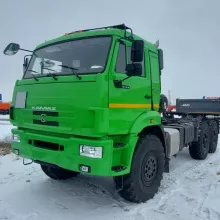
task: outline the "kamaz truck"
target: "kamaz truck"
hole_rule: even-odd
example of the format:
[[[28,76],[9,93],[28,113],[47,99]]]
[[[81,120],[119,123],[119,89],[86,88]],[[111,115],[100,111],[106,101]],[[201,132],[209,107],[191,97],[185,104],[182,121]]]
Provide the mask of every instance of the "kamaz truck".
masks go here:
[[[15,154],[39,164],[46,175],[57,180],[64,180],[70,178],[75,178],[80,174],[89,174],[99,176],[113,176],[117,191],[124,199],[137,203],[144,202],[154,197],[160,186],[164,171],[169,173],[169,161],[185,147],[189,148],[189,153],[193,159],[202,160],[207,158],[208,153],[214,153],[217,147],[219,128],[218,120],[214,116],[210,119],[207,115],[192,118],[185,115],[177,118],[174,114],[165,112],[166,104],[161,97],[161,75],[163,68],[163,52],[158,43],[153,44],[134,34],[131,28],[123,24],[112,26],[92,29],[73,31],[62,36],[45,42],[39,45],[33,50],[22,49],[18,43],[10,43],[4,50],[5,55],[15,55],[20,49],[29,53],[24,57],[23,70],[23,75],[15,84],[12,102],[10,108],[10,121],[16,128],[12,128],[12,150]]]

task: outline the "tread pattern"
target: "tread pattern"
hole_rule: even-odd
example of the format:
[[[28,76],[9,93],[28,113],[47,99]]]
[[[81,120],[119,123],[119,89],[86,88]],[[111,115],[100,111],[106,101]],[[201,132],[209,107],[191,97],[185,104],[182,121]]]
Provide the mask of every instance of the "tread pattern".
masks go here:
[[[218,142],[218,126],[216,121],[212,120],[210,123],[210,140],[209,153],[215,153],[215,152],[217,148]],[[217,136],[214,135],[216,135],[217,133]]]
[[[197,142],[193,142],[189,147],[189,151],[190,155],[193,159],[202,160],[206,159],[207,155],[208,155],[210,139],[209,126],[207,122],[202,122],[200,123],[200,127],[199,140]],[[207,135],[208,140],[206,145],[204,149],[203,144],[203,139],[204,135]]]

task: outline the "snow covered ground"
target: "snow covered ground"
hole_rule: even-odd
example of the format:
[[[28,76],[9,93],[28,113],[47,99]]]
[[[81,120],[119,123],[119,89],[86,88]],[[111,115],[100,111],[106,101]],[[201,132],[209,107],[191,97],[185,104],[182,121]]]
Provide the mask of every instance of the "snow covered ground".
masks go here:
[[[157,195],[149,201],[143,204],[133,204],[125,201],[117,195],[111,178],[105,178],[81,175],[77,178],[66,181],[54,181],[45,176],[38,165],[34,164],[27,166],[23,166],[22,159],[13,155],[8,155],[0,158],[0,219],[21,220],[59,220],[63,219],[68,220],[86,220],[90,219],[101,220],[108,220],[112,219],[119,220],[204,220],[220,220],[220,148],[219,146],[216,153],[212,155],[210,154],[205,161],[198,161],[191,159],[188,153],[188,149],[184,150],[175,158],[171,161],[170,174],[164,174],[162,185]],[[10,125],[0,125],[0,132],[10,130]]]
[[[0,141],[6,139],[4,138],[10,137],[11,133],[11,130],[12,126],[9,121],[9,116],[7,115],[0,115]]]

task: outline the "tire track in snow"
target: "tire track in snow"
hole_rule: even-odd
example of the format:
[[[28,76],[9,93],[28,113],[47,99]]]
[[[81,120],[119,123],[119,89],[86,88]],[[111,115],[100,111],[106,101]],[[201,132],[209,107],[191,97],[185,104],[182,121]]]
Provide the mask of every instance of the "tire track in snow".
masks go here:
[[[145,203],[140,205],[132,210],[132,215],[141,214],[145,212],[149,212],[153,215],[158,216],[154,219],[158,219],[159,215],[164,215],[168,216],[171,211],[177,217],[181,215],[176,210],[176,204],[170,205],[174,207],[170,207],[169,200],[177,195],[185,201],[194,206],[197,205],[201,205],[202,200],[193,194],[193,190],[190,182],[200,183],[206,179],[204,176],[201,182],[201,178],[200,172],[195,172],[198,168],[202,168],[201,170],[212,162],[212,164],[219,164],[219,148],[214,154],[209,154],[206,160],[202,160],[200,161],[192,159],[192,160],[183,164],[172,171],[168,174],[164,173],[164,177],[158,192],[153,199],[150,200]],[[215,220],[220,220],[219,218],[210,219],[210,218],[207,219],[207,215],[205,216],[199,211],[191,211],[191,217],[194,216],[193,220],[199,218],[197,219]],[[182,185],[181,181],[188,178],[189,185]],[[191,173],[194,178],[193,180],[191,177]],[[204,195],[208,198],[210,195]],[[219,214],[217,211],[216,215],[218,216]],[[192,193],[189,192],[192,191]]]
[[[78,208],[78,204],[84,204],[90,208],[91,208],[89,203],[94,202],[94,211],[82,214],[90,217],[91,213],[95,215],[106,210],[108,214],[110,210],[117,210],[118,213],[122,213],[123,219],[133,219],[140,220],[149,219],[153,220],[176,219],[189,219],[197,220],[198,219],[215,220],[219,219],[219,213],[217,208],[209,205],[210,199],[215,197],[220,183],[215,183],[215,178],[207,182],[205,181],[214,173],[206,173],[209,169],[213,171],[214,167],[220,165],[219,162],[220,155],[218,149],[215,154],[209,154],[207,160],[199,161],[191,159],[188,161],[183,163],[168,174],[164,173],[164,177],[160,189],[154,198],[143,204],[132,204],[122,199],[114,190],[114,187],[111,183],[111,188],[105,185],[103,179],[99,181],[95,178],[84,176],[78,178],[67,182],[43,181],[39,184],[42,184],[38,190],[36,184],[28,189],[43,193],[47,191],[47,187],[44,187],[49,183],[48,187],[51,191],[48,195],[53,196],[49,203],[51,210],[58,208],[61,213],[66,212],[71,209],[71,205],[70,201],[76,202],[76,208]],[[29,176],[36,181],[38,175],[39,177],[44,179],[44,176],[37,172],[41,172],[40,168],[30,167],[26,170],[16,169],[14,173],[16,176],[10,176],[7,180],[11,183],[25,179]],[[188,205],[185,210],[189,211],[189,213],[180,213],[178,209],[187,203]],[[62,188],[62,192],[56,194],[50,189],[54,187],[56,192]],[[199,190],[193,190],[197,185],[201,188]],[[175,196],[179,199],[179,204],[176,203]],[[48,213],[44,210],[42,215],[46,215]],[[38,198],[40,202],[44,197],[44,196]],[[198,195],[199,191],[204,191],[199,196]],[[174,161],[172,168],[176,166]],[[43,210],[40,206],[40,213]],[[203,184],[199,186],[199,182]],[[95,200],[101,200],[97,202],[97,204]],[[117,219],[122,219],[117,216]],[[70,197],[76,197],[73,199]],[[190,207],[196,207],[194,209]]]

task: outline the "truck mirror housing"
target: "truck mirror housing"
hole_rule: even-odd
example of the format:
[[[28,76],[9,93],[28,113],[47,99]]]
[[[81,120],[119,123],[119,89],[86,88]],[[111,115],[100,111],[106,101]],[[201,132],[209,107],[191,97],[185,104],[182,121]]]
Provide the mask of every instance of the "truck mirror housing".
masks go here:
[[[130,77],[133,76],[141,76],[142,74],[142,67],[141,63],[134,63],[130,64],[127,64],[126,69],[126,75]]]
[[[164,66],[163,57],[163,50],[162,49],[158,49],[159,60],[159,64],[160,70],[163,70]]]
[[[6,55],[10,55],[10,56],[14,55],[19,51],[20,47],[20,45],[15,43],[10,43],[5,49],[3,53]]]
[[[143,60],[144,45],[144,41],[142,40],[134,40],[132,44],[131,53],[131,61],[134,62],[142,62]]]

